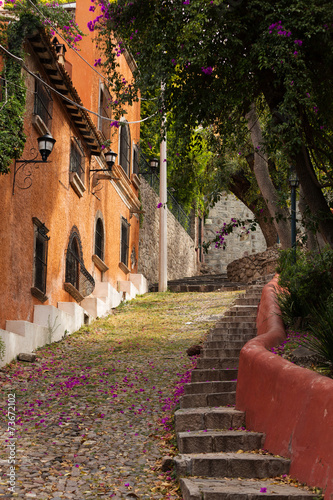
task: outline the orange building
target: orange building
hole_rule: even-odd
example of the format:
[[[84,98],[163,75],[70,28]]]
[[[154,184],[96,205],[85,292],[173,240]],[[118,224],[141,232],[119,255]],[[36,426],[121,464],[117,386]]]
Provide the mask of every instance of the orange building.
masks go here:
[[[96,46],[87,27],[90,0],[82,0],[67,5],[73,12],[81,29],[87,33],[80,46],[80,57],[57,36],[52,39],[43,31],[36,32],[27,39],[25,64],[29,71],[26,75],[27,97],[24,124],[27,140],[22,158],[12,164],[10,173],[0,177],[1,214],[0,291],[0,336],[7,346],[3,363],[9,361],[20,352],[28,352],[77,329],[91,317],[101,316],[124,299],[146,291],[146,282],[143,276],[137,274],[140,202],[138,198],[138,160],[136,146],[140,137],[140,104],[135,102],[122,119],[122,126],[110,129],[112,118],[108,104],[110,98],[103,77],[91,68],[98,57]],[[47,163],[27,164],[20,160],[33,158],[32,148],[37,149],[37,139],[49,133],[56,141]],[[130,82],[135,64],[129,53],[124,52],[119,58],[121,72],[126,80]],[[118,156],[110,173],[102,145],[106,139],[111,139],[111,148]],[[93,111],[98,115],[88,113],[84,108]]]

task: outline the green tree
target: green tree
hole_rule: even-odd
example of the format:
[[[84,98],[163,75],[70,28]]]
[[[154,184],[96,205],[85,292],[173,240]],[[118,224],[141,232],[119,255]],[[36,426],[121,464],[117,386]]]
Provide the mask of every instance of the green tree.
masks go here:
[[[265,133],[252,138],[255,165],[261,162],[260,157],[264,152],[266,162],[273,153],[282,150],[289,162],[295,166],[307,204],[312,214],[317,217],[319,229],[333,247],[333,218],[323,190],[322,177],[326,177],[325,189],[331,191],[331,168],[333,156],[332,121],[333,39],[332,35],[333,5],[330,0],[287,0],[268,1],[250,0],[148,0],[144,2],[121,0],[111,3],[101,0],[103,17],[93,26],[98,27],[101,38],[110,40],[110,32],[116,32],[131,50],[138,63],[138,70],[132,90],[139,88],[143,94],[158,95],[162,80],[165,85],[164,97],[156,100],[156,111],[172,111],[179,130],[192,130],[200,124],[204,126],[213,124],[217,133],[222,137],[233,135],[246,116],[252,125],[256,124],[259,103],[264,99],[270,114]],[[115,61],[114,52],[109,52],[109,59]]]

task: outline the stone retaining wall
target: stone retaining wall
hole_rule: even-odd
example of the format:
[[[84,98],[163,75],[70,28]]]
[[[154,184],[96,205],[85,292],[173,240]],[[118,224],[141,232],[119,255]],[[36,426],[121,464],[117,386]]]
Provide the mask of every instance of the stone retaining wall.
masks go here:
[[[229,281],[247,283],[249,282],[270,274],[274,274],[276,268],[278,256],[278,245],[270,248],[263,252],[243,257],[228,264],[227,269],[227,273]]]
[[[205,268],[208,272],[219,274],[225,272],[229,263],[242,257],[264,251],[266,248],[266,243],[260,228],[249,234],[240,235],[239,230],[227,236],[227,242],[226,249],[216,249],[213,243],[204,258]],[[252,219],[254,215],[241,201],[231,194],[224,194],[219,201],[210,211],[208,216],[205,221],[204,232],[204,241],[207,242],[211,240],[216,236],[216,232],[222,228],[224,222],[228,223],[232,218],[243,219]]]
[[[142,207],[144,211],[143,222],[140,228],[139,251],[138,272],[144,275],[149,284],[158,282],[159,254],[159,217],[160,211],[164,208],[156,209],[159,202],[159,197],[142,176],[140,177],[141,183],[140,192]],[[176,279],[188,276],[193,276],[198,274],[197,258],[194,241],[180,224],[168,209],[167,225],[168,237],[168,280]]]

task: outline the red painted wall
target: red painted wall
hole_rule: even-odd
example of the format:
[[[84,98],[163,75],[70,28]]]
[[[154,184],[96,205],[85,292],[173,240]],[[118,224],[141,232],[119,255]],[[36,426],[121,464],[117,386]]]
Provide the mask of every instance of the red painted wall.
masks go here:
[[[264,287],[257,317],[258,336],[247,343],[241,351],[236,396],[236,408],[246,412],[246,424],[248,429],[266,433],[264,448],[271,452],[291,459],[290,475],[309,485],[323,488],[325,492],[325,500],[333,500],[333,380],[297,366],[266,350],[277,345],[285,339],[285,331],[276,302],[275,293],[277,277]]]

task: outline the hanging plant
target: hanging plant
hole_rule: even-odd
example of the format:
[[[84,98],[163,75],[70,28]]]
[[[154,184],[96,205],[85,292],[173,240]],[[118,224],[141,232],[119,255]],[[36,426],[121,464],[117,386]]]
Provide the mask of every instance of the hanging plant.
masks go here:
[[[29,2],[21,1],[15,1],[10,10],[16,15],[9,21],[5,17],[0,23],[0,41],[7,49],[8,53],[3,51],[4,66],[1,75],[0,110],[0,174],[8,174],[13,159],[17,159],[22,155],[26,139],[24,131],[24,118],[26,99],[26,87],[21,64],[12,57],[12,55],[24,59],[24,39],[37,30],[44,29],[54,36],[54,28],[61,30],[69,43],[77,43],[82,37],[82,33],[70,16],[68,12],[56,3],[44,5],[36,0],[32,6]]]

